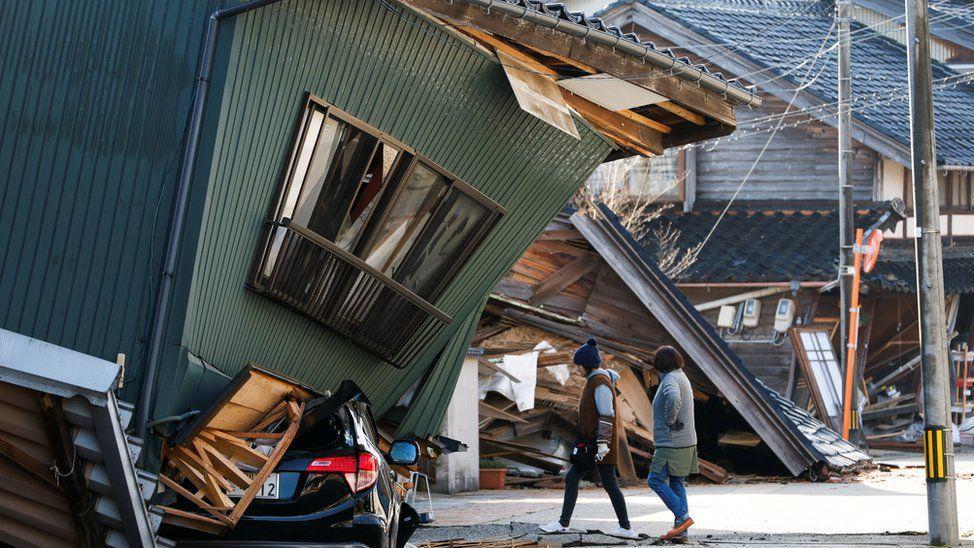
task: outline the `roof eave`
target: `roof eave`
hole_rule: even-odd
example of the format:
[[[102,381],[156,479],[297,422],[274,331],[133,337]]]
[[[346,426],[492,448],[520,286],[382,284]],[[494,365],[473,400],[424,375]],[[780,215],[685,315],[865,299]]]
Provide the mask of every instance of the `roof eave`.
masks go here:
[[[632,4],[607,8],[603,13],[606,18],[621,15],[622,10],[632,10],[635,14],[634,23],[644,28],[652,27],[657,34],[675,43],[689,44],[685,48],[696,54],[714,57],[714,64],[733,74],[750,74],[768,67],[735,52],[723,48],[720,55],[698,49],[692,45],[696,43],[710,43],[709,39],[673,19],[637,2]],[[860,119],[853,116],[853,125],[852,138],[877,152],[903,165],[911,165],[909,144],[901,142],[872,127]],[[819,108],[829,102],[808,91],[802,91],[792,99],[793,91],[771,87],[759,87],[765,92],[787,102],[792,102],[795,107],[811,112],[812,117],[832,127],[837,127],[837,120],[830,116],[818,115],[825,109]]]
[[[105,405],[120,373],[120,368],[117,364],[7,330],[0,329],[0,381],[6,382],[67,398],[80,395],[97,405]]]
[[[495,0],[459,0],[459,1],[489,10],[493,10],[580,38],[597,43],[649,63],[659,68],[670,70],[679,78],[702,86],[714,92],[725,96],[736,105],[760,106],[762,100],[755,94],[659,51],[589,27],[511,3]]]
[[[930,23],[930,31],[935,37],[955,43],[966,48],[974,50],[974,30],[961,26],[967,23],[951,17]],[[856,0],[859,6],[892,18],[903,16],[904,12],[902,2],[895,2],[891,0]]]

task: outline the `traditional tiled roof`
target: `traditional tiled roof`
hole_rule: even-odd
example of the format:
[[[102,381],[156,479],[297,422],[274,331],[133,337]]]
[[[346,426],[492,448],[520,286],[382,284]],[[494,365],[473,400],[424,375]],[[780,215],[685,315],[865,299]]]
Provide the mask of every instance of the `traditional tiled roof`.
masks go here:
[[[806,439],[811,447],[820,457],[820,461],[827,463],[832,470],[839,471],[846,471],[858,469],[868,463],[872,459],[853,445],[843,439],[840,435],[791,401],[765,385],[760,379],[755,378],[755,383],[760,386],[767,392],[768,396],[776,405],[777,411],[794,425]]]
[[[800,281],[831,281],[836,277],[839,222],[837,210],[742,209],[729,209],[705,245],[696,252],[696,258],[689,267],[673,276],[679,283],[754,283]],[[670,209],[643,224],[637,232],[644,249],[654,258],[660,258],[660,237],[667,232],[672,235],[671,244],[664,244],[664,256],[674,251],[679,255],[690,253],[705,240],[719,217],[722,210],[714,208],[684,213]],[[887,240],[875,269],[864,278],[864,283],[888,291],[915,292],[915,264],[912,252],[913,240]],[[958,245],[944,249],[945,290],[949,293],[974,293],[974,245],[958,238]],[[878,211],[864,210],[857,213],[857,225],[868,226],[879,216]]]
[[[630,32],[623,32],[618,26],[608,25],[601,18],[578,11],[571,11],[562,2],[548,2],[537,0],[494,0],[494,2],[510,4],[531,12],[535,12],[558,19],[558,20],[583,26],[593,31],[605,33],[620,40],[652,50],[672,59],[674,63],[681,64],[713,77],[723,82],[728,82],[724,75],[719,72],[712,72],[706,64],[696,65],[691,63],[689,59],[684,57],[680,58],[667,49],[659,49],[653,42],[641,40],[637,34]],[[730,82],[729,86],[748,91],[744,87],[736,83]]]
[[[828,35],[825,52],[812,71],[807,90],[829,106],[824,109],[812,109],[808,114],[821,119],[835,118],[835,110],[832,106],[837,100],[837,58],[834,46],[836,39],[832,3],[827,1],[757,0],[634,0],[700,35],[715,44],[728,44],[733,53],[769,70],[755,76],[759,88],[765,91],[793,89],[809,71],[795,68],[807,67]],[[908,151],[910,137],[906,50],[903,46],[857,23],[852,23],[852,68],[853,116]],[[965,83],[967,78],[935,60],[933,66],[938,163],[951,166],[974,166],[974,141],[969,138],[974,119],[974,88]],[[711,48],[706,55],[717,66],[728,54],[725,48]],[[612,5],[609,9],[634,1],[624,0]]]

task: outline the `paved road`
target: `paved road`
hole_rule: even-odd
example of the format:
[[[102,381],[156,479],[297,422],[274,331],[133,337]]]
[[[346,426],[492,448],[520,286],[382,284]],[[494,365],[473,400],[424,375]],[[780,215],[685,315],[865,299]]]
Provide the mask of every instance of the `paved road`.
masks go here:
[[[780,481],[720,485],[696,484],[688,487],[691,513],[698,525],[690,531],[699,543],[725,546],[750,545],[798,546],[803,545],[923,545],[927,526],[925,489],[919,455],[893,455],[876,460],[907,467],[867,473],[853,480],[832,480],[827,483]],[[438,527],[465,526],[460,529],[431,529],[423,532],[417,539],[469,538],[481,534],[489,538],[510,533],[511,522],[544,523],[555,520],[560,512],[562,492],[555,490],[511,489],[448,496],[438,495],[434,504]],[[669,528],[673,517],[648,488],[626,488],[625,493],[633,528],[653,539]],[[615,521],[608,499],[600,488],[581,490],[572,527],[589,530],[610,528]],[[958,455],[958,494],[962,535],[969,539],[974,535],[974,452]]]

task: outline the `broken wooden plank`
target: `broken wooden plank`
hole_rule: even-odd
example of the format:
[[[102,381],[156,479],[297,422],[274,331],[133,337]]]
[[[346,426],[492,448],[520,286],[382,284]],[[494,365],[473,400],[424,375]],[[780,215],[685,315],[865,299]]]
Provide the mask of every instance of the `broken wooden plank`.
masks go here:
[[[250,487],[251,483],[251,478],[241,470],[223,454],[214,447],[199,437],[193,440],[194,445],[200,454],[208,457],[209,461],[213,468],[222,473],[224,477],[241,489],[246,489]]]
[[[219,535],[226,531],[227,525],[217,519],[208,517],[191,512],[157,504],[156,508],[164,511],[163,522],[177,526],[192,529],[211,534]]]
[[[617,459],[617,468],[623,485],[630,486],[637,485],[641,483],[636,473],[634,464],[627,437],[623,429],[617,427],[618,454],[616,455]]]
[[[267,457],[255,449],[248,443],[241,440],[239,436],[217,430],[205,429],[198,434],[209,443],[224,453],[248,465],[260,468],[266,463]],[[283,434],[277,436],[269,439],[279,439]]]
[[[718,445],[726,446],[749,447],[755,447],[763,441],[755,434],[747,431],[730,430],[725,432],[718,437]]]
[[[585,254],[555,271],[555,272],[531,288],[533,293],[528,305],[536,306],[546,301],[599,267],[599,258],[595,255]]]
[[[248,439],[279,439],[283,437],[284,433],[257,432],[255,431],[226,431],[212,430],[215,432],[220,432],[237,438]]]
[[[500,374],[508,378],[513,382],[520,383],[521,381],[511,373],[507,372],[504,368],[497,364],[495,364],[486,359],[481,357],[477,359],[479,365],[489,370]]]
[[[232,501],[226,496],[226,492],[233,489],[232,484],[224,478],[211,467],[208,462],[204,462],[201,456],[183,447],[178,447],[171,458],[182,462],[182,464],[197,471],[189,479],[196,485],[193,478],[202,478],[202,485],[196,486],[203,490],[211,505],[218,506],[233,506]]]
[[[253,479],[251,485],[237,503],[230,517],[236,524],[260,490],[267,478],[281,459],[297,433],[305,406],[303,402],[297,405],[296,413],[284,435],[278,443],[265,465]]]
[[[722,484],[730,480],[730,474],[722,467],[716,464],[701,458],[698,458],[698,465],[701,475],[714,482]]]
[[[506,420],[517,423],[528,423],[528,421],[518,416],[493,406],[483,401],[478,401],[478,406],[479,416],[488,417],[492,419],[497,419]]]
[[[574,351],[560,351],[562,352],[543,353],[539,354],[537,363],[538,367],[543,367],[564,364],[572,364]]]
[[[232,525],[228,517],[221,512],[230,510],[230,507],[219,507],[211,505],[199,495],[190,491],[168,477],[160,474],[159,479],[162,484],[184,497],[195,503],[199,507],[217,519],[229,525]]]
[[[285,400],[280,402],[270,411],[255,425],[249,429],[253,431],[260,431],[265,429],[275,422],[281,419],[287,412],[289,408],[288,401]],[[222,430],[222,428],[216,428]]]
[[[624,400],[629,404],[632,409],[638,424],[644,428],[649,433],[648,437],[652,438],[653,420],[653,411],[652,404],[645,390],[639,380],[631,369],[627,366],[623,366],[618,369],[620,376],[616,384],[616,386]]]

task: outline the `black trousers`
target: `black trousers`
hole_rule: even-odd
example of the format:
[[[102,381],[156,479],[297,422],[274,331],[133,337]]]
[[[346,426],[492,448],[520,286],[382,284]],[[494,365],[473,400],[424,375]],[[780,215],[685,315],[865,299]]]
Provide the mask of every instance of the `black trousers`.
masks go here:
[[[596,468],[601,478],[602,485],[610,499],[620,526],[625,529],[629,529],[630,527],[625,501],[616,477],[616,467],[612,464],[597,464]],[[565,480],[565,492],[562,512],[559,522],[564,528],[569,526],[577,499],[579,482],[590,469],[581,469],[573,463],[567,473]]]

